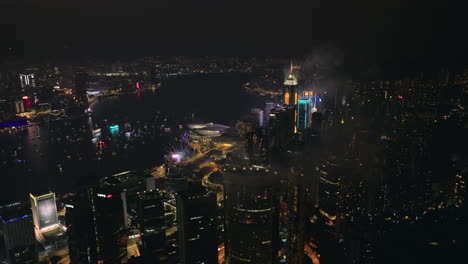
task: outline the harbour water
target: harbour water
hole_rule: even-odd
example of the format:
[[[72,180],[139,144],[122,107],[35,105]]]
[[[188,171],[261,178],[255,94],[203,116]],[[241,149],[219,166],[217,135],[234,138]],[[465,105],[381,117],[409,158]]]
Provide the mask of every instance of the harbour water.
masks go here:
[[[243,74],[229,73],[227,74],[206,74],[172,77],[164,81],[163,85],[156,91],[144,91],[139,93],[108,97],[92,104],[92,116],[75,119],[60,120],[33,126],[19,132],[0,134],[0,204],[28,199],[28,193],[40,194],[50,190],[62,194],[74,191],[78,186],[91,183],[96,179],[127,170],[145,169],[160,165],[169,148],[177,147],[179,135],[183,132],[183,125],[192,122],[213,122],[233,125],[243,115],[247,114],[251,108],[260,105],[259,99],[245,93],[242,89],[242,85],[250,76]]]

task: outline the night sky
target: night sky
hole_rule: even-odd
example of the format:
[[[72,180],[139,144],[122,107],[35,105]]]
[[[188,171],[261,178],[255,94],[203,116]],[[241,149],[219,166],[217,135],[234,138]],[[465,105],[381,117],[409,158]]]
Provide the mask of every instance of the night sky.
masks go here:
[[[363,0],[359,1],[314,0],[301,2],[295,1],[179,1],[175,0],[127,1],[118,0],[80,1],[63,0],[59,1],[39,0],[23,1],[2,0],[0,6],[1,35],[0,48],[2,58],[19,56],[28,57],[80,56],[84,55],[97,56],[187,55],[301,56],[317,49],[332,48],[341,52],[349,59],[362,58],[373,63],[403,63],[413,61],[425,63],[458,63],[461,59],[468,58],[467,9],[460,1]]]

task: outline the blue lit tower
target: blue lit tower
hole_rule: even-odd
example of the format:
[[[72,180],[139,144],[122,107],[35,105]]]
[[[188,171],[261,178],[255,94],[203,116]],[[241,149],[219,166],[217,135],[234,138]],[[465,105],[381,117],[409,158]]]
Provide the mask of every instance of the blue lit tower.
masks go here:
[[[305,97],[307,98],[300,99],[298,100],[297,109],[296,127],[298,131],[301,131],[306,129],[310,127],[311,119],[311,112],[312,114],[311,107],[311,101],[310,97]]]

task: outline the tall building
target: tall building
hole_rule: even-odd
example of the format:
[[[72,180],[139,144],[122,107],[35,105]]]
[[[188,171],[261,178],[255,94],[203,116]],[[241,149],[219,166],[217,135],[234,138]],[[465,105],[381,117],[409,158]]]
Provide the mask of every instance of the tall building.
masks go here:
[[[299,99],[298,101],[297,110],[296,127],[298,131],[302,131],[310,127],[312,110],[311,109],[311,103],[309,98],[305,99]]]
[[[317,169],[319,179],[318,196],[318,205],[321,210],[325,216],[331,219],[335,218],[339,211],[340,191],[340,183],[343,177],[343,170],[341,164],[338,164],[337,157],[332,155],[329,159],[318,166]],[[359,201],[352,201],[355,202],[361,202]]]
[[[243,168],[232,167],[224,170],[224,187],[225,217],[225,256],[227,263],[232,264],[254,263],[261,264],[274,263],[278,257],[279,233],[279,215],[277,195],[278,190],[278,177],[277,173],[262,167],[254,166],[255,167]]]
[[[291,171],[288,175],[287,181],[286,208],[286,221],[285,225],[287,230],[286,237],[286,246],[285,250],[287,263],[296,264],[300,264],[304,263],[304,247],[309,238],[306,232],[306,225],[310,220],[315,201],[315,196],[318,190],[318,186],[317,177],[313,177],[313,175],[306,175],[301,172]]]
[[[33,217],[29,213],[21,216],[5,219],[1,217],[2,227],[5,245],[7,260],[9,264],[24,263],[39,263],[38,255],[38,251],[34,228]]]
[[[15,113],[21,113],[25,112],[24,102],[22,101],[15,101],[14,104],[15,109]]]
[[[143,263],[166,263],[168,258],[166,248],[165,250],[166,242],[166,235],[165,233],[166,229],[164,205],[164,198],[158,190],[151,191],[138,192],[137,209],[137,213],[140,230],[142,235],[141,240],[142,243],[140,252],[143,259],[144,259]]]
[[[84,72],[79,71],[81,72],[75,72],[75,93],[77,94],[79,102],[86,102],[87,100],[87,92],[86,94],[87,86],[87,74]]]
[[[283,107],[282,111],[287,113],[287,116],[293,117],[291,121],[283,115],[282,120],[289,123],[279,126],[288,129],[292,127],[294,135],[298,130],[297,124],[298,120],[298,115],[297,108],[299,100],[299,88],[297,79],[293,71],[293,65],[291,60],[289,73],[286,77],[284,82],[283,91]],[[292,139],[288,137],[288,142]]]
[[[268,125],[271,112],[275,107],[274,103],[270,102],[266,102],[268,103],[265,103],[264,112],[264,125]]]
[[[32,212],[33,214],[34,225],[37,230],[41,230],[48,229],[59,223],[58,218],[56,203],[55,194],[53,193],[49,193],[39,196],[35,196],[31,194],[30,195]]]
[[[23,88],[27,86],[30,86],[35,87],[35,81],[34,74],[20,74],[19,76],[22,89]]]
[[[214,264],[218,263],[217,246],[217,233],[216,235],[217,224],[216,205],[217,207],[216,194],[213,192],[207,192],[205,188],[193,185],[186,191],[178,193],[176,198],[177,210],[177,219],[179,236],[180,258],[182,264]]]
[[[30,194],[30,199],[36,239],[43,247],[51,251],[66,248],[67,240],[65,230],[59,221],[58,216],[55,194],[53,193],[48,193],[43,195],[37,196]]]
[[[100,264],[113,263],[111,264],[119,263],[127,257],[127,252],[125,234],[124,214],[120,192],[116,192],[109,188],[88,187],[78,192],[67,208],[66,220],[68,228],[70,256],[72,263],[96,263]]]
[[[264,125],[264,114],[263,110],[255,108],[253,109],[251,109],[251,113],[258,121],[258,125],[259,127],[263,127]]]
[[[291,63],[289,73],[286,78],[284,82],[283,93],[283,101],[284,105],[292,106],[297,105],[298,101],[298,82],[296,77],[293,72],[293,65],[291,61]]]
[[[267,134],[270,148],[280,149],[284,149],[288,147],[294,135],[295,129],[295,109],[291,107],[285,107],[283,108],[277,108],[272,110],[270,114],[269,123],[267,129]]]

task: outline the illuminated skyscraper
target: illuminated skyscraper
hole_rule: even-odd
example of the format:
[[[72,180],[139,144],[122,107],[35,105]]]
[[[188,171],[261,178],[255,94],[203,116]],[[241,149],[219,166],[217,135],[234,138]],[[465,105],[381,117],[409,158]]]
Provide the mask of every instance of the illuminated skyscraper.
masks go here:
[[[292,171],[288,174],[287,183],[287,189],[286,200],[287,204],[286,215],[286,255],[287,263],[296,264],[300,264],[304,263],[304,248],[308,237],[305,231],[306,229],[306,223],[309,221],[312,214],[312,209],[316,200],[314,196],[317,195],[318,182],[316,177],[299,172]]]
[[[298,100],[297,111],[296,126],[298,131],[301,131],[306,129],[310,127],[311,119],[311,113],[312,115],[311,108],[311,103],[309,98],[305,99],[300,99]]]
[[[30,86],[35,87],[35,81],[34,74],[20,74],[19,76],[22,89],[23,88],[27,86]]]
[[[254,263],[259,264],[275,263],[278,256],[279,224],[279,215],[277,195],[278,181],[278,174],[262,167],[243,168],[229,168],[224,171],[225,230],[225,237],[226,259],[227,263],[232,264]]]
[[[295,129],[295,109],[291,107],[284,107],[282,108],[276,108],[271,111],[268,125],[267,129],[267,133],[269,142],[269,148],[284,149],[288,147],[294,135]]]
[[[106,189],[93,187],[89,187],[79,192],[70,203],[66,213],[69,239],[70,258],[73,263],[85,263],[112,264],[119,263],[126,258],[127,251],[126,246],[123,204],[121,199],[120,192],[116,192],[108,188]]]
[[[5,219],[1,216],[0,218],[2,225],[3,234],[5,243],[6,255],[8,263],[12,264],[27,263],[39,263],[38,255],[38,251],[33,222],[32,215],[26,214],[21,216]]]
[[[269,102],[268,101],[265,105],[264,112],[264,123],[266,127],[268,124],[271,112],[275,107],[275,105],[273,103]]]
[[[338,213],[340,204],[339,205],[340,191],[340,182],[342,178],[343,174],[342,168],[341,164],[337,164],[337,156],[331,156],[327,161],[322,163],[318,168],[318,177],[320,177],[319,189],[318,202],[319,207],[327,217],[334,220],[334,219]],[[355,202],[360,202],[358,201],[352,201]]]
[[[179,242],[181,261],[182,264],[214,264],[218,263],[217,250],[217,237],[216,232],[217,226],[216,205],[216,194],[211,192],[207,192],[205,188],[201,188],[192,184],[188,190],[177,194],[176,203],[177,201],[177,215]]]
[[[141,234],[142,234],[141,239],[142,244],[140,252],[144,263],[166,263],[168,256],[165,248],[166,238],[165,231],[166,227],[164,211],[164,196],[156,190],[140,192],[137,195],[137,213]]]
[[[55,225],[59,224],[56,204],[55,195],[54,193],[50,193],[35,197],[30,193],[31,204],[33,216],[34,223],[36,230],[46,229]]]
[[[291,61],[291,63],[289,73],[286,78],[284,82],[283,95],[283,101],[284,105],[292,106],[297,105],[298,101],[298,84],[296,76],[293,73],[293,65]]]

